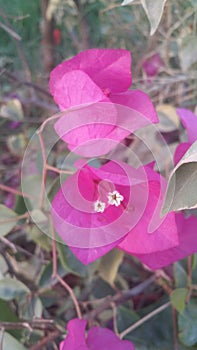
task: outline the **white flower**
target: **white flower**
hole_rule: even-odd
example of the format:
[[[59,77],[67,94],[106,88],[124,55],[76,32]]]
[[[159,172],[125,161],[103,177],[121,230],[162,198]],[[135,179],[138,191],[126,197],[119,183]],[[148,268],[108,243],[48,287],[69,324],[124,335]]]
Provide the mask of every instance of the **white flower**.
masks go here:
[[[104,212],[106,204],[105,206],[105,203],[98,200],[94,203],[94,208],[95,212],[102,212],[100,213]]]
[[[110,192],[108,194],[108,204],[117,206],[118,207],[124,199],[124,198],[119,192],[115,190],[116,191]]]

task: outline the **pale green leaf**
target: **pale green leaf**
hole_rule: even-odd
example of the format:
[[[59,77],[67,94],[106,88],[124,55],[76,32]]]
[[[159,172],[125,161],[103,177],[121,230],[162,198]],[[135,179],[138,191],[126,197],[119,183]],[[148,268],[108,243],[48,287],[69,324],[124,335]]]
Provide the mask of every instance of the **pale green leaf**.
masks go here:
[[[157,29],[158,26],[160,22],[164,9],[165,4],[167,0],[140,0],[143,7],[148,18],[150,25],[151,29],[150,31],[150,35],[153,35]],[[123,6],[126,5],[130,4],[135,0],[124,0],[121,5]]]
[[[27,348],[26,348],[17,340],[11,335],[9,333],[5,332],[3,335],[3,340],[2,349],[5,350],[27,350]]]
[[[189,149],[182,158],[174,169],[169,179],[168,184],[166,195],[162,210],[162,215],[163,215],[170,211],[195,208],[197,207],[197,140]]]
[[[10,100],[5,104],[1,106],[0,113],[1,117],[12,120],[17,121],[23,120],[24,116],[22,107],[21,102],[17,99],[15,98]]]
[[[12,210],[1,204],[0,205],[0,237],[2,237],[11,231],[12,229],[16,224],[18,220],[17,218],[17,214]]]
[[[101,258],[101,261],[98,267],[98,271],[100,276],[101,277],[110,284],[113,285],[115,279],[118,271],[118,269],[122,261],[124,256],[124,252],[120,250],[116,249],[113,249],[107,254]]]
[[[183,312],[184,313],[179,314],[178,319],[179,337],[182,343],[187,346],[192,346],[197,343],[197,306],[196,301],[195,299],[191,299],[188,305],[187,304]]]
[[[145,11],[151,26],[150,35],[153,35],[157,29],[158,26],[160,22],[164,9],[165,4],[167,0],[141,0],[141,3]]]
[[[172,304],[177,311],[181,313],[184,310],[187,296],[188,294],[188,289],[184,288],[176,288],[170,295],[170,300]]]
[[[5,278],[0,280],[0,298],[4,300],[12,300],[18,297],[22,297],[25,293],[29,293],[30,292],[28,288],[21,282],[18,280],[7,277]]]
[[[196,61],[197,63],[197,36],[194,36],[188,35],[181,44],[180,47],[180,61],[183,71],[187,71]]]

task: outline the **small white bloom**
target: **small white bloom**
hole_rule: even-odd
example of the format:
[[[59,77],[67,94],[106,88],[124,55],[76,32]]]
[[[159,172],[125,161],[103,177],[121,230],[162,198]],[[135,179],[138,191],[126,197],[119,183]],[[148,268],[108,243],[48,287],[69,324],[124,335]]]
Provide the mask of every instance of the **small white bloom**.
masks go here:
[[[100,213],[104,212],[106,204],[105,206],[105,203],[98,200],[94,203],[94,208],[95,212],[102,212]]]
[[[119,192],[115,190],[116,191],[110,192],[108,194],[108,204],[117,206],[118,207],[124,199],[124,198]]]

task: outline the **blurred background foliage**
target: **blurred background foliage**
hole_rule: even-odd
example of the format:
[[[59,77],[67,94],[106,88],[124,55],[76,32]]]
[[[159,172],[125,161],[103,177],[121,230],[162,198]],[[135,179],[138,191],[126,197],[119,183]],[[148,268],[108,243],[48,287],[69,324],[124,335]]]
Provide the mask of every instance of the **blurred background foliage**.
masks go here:
[[[20,169],[26,147],[33,133],[44,120],[58,110],[51,98],[48,89],[48,81],[50,70],[64,59],[72,56],[81,50],[93,47],[116,48],[125,48],[131,51],[132,55],[133,88],[139,88],[149,93],[160,114],[160,130],[173,150],[184,137],[184,129],[177,120],[175,108],[179,106],[196,110],[197,98],[197,0],[167,0],[160,23],[154,35],[150,36],[150,24],[140,1],[135,1],[125,6],[121,6],[121,1],[91,0],[42,0],[26,1],[18,0],[6,1],[0,0],[0,124],[1,128],[0,141],[0,225],[0,350],[22,350],[57,349],[68,320],[76,316],[70,297],[61,283],[55,278],[51,277],[53,273],[51,240],[38,229],[26,214],[26,205],[20,193]],[[116,250],[97,262],[86,267],[76,259],[68,248],[58,244],[58,275],[73,288],[84,314],[90,321],[110,328],[117,327],[120,332],[146,315],[150,314],[150,320],[135,329],[126,336],[135,343],[137,350],[176,350],[197,349],[197,273],[196,256],[184,260],[155,273],[148,270],[135,259],[126,255],[120,257]],[[58,166],[68,150],[59,145],[51,153],[50,157],[51,166]],[[143,155],[144,163],[151,161],[143,145],[132,143],[133,150]],[[52,171],[49,175],[48,192],[51,199],[57,185],[55,176]],[[151,319],[151,313],[170,299],[173,306]],[[163,162],[164,157],[157,137],[154,133],[151,137]],[[36,192],[38,179],[32,175],[30,188]],[[39,218],[42,214],[34,207]],[[132,163],[128,156],[127,162]]]

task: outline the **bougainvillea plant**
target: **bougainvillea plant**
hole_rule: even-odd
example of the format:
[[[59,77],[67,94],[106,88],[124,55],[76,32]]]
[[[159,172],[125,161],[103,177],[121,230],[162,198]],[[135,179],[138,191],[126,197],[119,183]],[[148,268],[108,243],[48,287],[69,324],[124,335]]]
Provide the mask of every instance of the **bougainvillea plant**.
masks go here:
[[[132,81],[130,69],[131,57],[129,51],[117,49],[93,49],[82,52],[59,65],[52,71],[50,79],[50,91],[63,114],[55,123],[54,128],[57,134],[67,145],[72,152],[85,158],[77,161],[76,170],[61,186],[53,198],[51,210],[54,227],[63,240],[83,264],[88,264],[101,257],[115,247],[137,257],[150,268],[154,270],[168,265],[197,251],[196,229],[197,219],[194,215],[186,218],[183,213],[170,212],[162,218],[160,214],[165,194],[166,186],[166,179],[154,170],[154,163],[146,165],[140,164],[135,168],[119,159],[113,159],[107,153],[121,144],[126,148],[125,138],[141,128],[158,122],[157,114],[148,96],[140,90],[129,90]],[[106,344],[110,345],[117,342],[116,349],[126,349],[132,348],[131,343],[121,343],[111,331],[94,327],[89,330],[86,340],[84,334],[86,321],[78,320],[72,320],[68,325],[68,335],[66,339],[61,345],[61,350],[69,349],[89,349],[106,348],[102,343],[106,337]],[[188,132],[188,143],[179,146],[176,152],[175,158],[181,157],[184,152],[194,140],[196,133],[196,121],[192,113],[181,109],[177,111]],[[91,164],[91,156],[97,157],[97,167]],[[188,120],[195,124],[195,130],[191,129]],[[76,331],[80,334],[80,338],[75,338]]]

